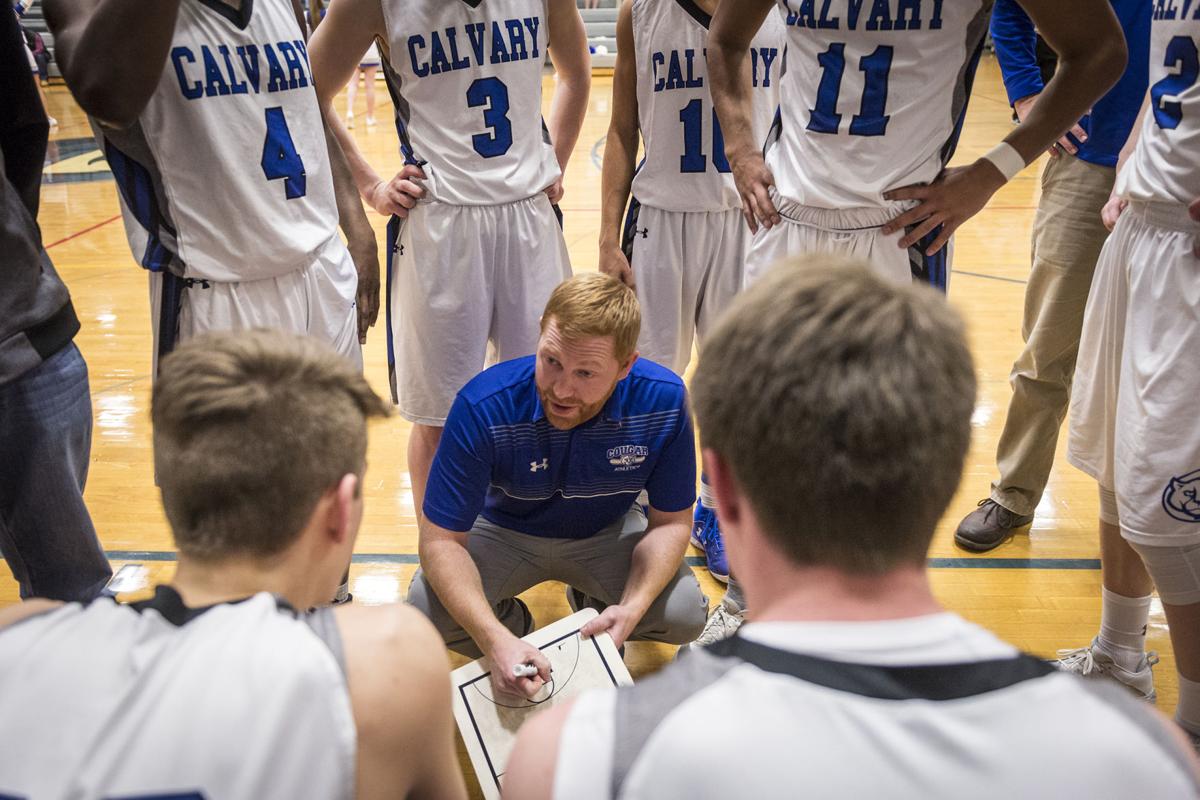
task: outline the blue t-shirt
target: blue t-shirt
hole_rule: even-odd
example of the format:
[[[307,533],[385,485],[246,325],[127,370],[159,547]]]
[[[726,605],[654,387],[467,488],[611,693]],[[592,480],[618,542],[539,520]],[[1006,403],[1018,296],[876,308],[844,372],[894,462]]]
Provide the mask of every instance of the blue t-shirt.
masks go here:
[[[624,516],[644,488],[653,508],[669,512],[687,509],[695,500],[696,461],[694,439],[684,384],[672,371],[640,358],[594,419],[570,430],[557,430],[546,420],[535,383],[535,356],[500,363],[475,377],[459,392],[449,414],[431,470],[423,507],[427,519],[449,531],[468,532],[480,514],[495,525],[535,536],[576,539],[590,537]]]
[[[1106,166],[1115,166],[1120,152],[1136,119],[1147,89],[1149,66],[1149,44],[1152,0],[1110,0],[1120,23],[1127,43],[1128,59],[1125,71],[1117,83],[1093,105],[1092,112],[1081,121],[1081,126],[1088,134],[1088,140],[1079,145],[1077,156],[1082,160]],[[1006,90],[1010,103],[1041,92],[1044,87],[1035,57],[1035,32],[1033,22],[1015,0],[995,0],[991,25],[991,31]]]

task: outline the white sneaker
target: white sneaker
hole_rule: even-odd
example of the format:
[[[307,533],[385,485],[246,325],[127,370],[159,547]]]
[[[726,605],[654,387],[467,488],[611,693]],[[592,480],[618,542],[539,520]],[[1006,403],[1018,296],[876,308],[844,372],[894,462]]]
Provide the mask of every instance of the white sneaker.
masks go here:
[[[1131,671],[1118,664],[1109,652],[1100,646],[1097,636],[1088,647],[1058,650],[1058,659],[1054,665],[1062,671],[1077,674],[1085,678],[1107,678],[1121,683],[1143,699],[1151,703],[1156,702],[1156,692],[1153,686],[1152,667],[1159,662],[1158,654],[1152,650],[1143,655],[1136,670]]]
[[[376,126],[377,122],[374,117],[368,116],[366,119],[366,124],[368,127],[372,127]]]
[[[719,603],[709,616],[703,630],[698,638],[684,647],[688,649],[705,647],[725,639],[733,635],[745,620],[743,614],[731,612],[723,603]]]

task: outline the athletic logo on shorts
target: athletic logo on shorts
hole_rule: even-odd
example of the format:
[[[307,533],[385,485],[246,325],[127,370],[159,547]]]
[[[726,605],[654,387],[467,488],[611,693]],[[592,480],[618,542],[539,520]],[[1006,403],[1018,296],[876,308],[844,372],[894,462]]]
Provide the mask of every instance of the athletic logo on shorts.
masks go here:
[[[634,230],[635,234],[640,235],[644,239],[648,239],[648,227],[644,228],[638,229],[636,227]]]
[[[1164,490],[1162,498],[1162,504],[1165,511],[1173,518],[1183,522],[1200,523],[1200,469],[1182,476],[1172,478]]]

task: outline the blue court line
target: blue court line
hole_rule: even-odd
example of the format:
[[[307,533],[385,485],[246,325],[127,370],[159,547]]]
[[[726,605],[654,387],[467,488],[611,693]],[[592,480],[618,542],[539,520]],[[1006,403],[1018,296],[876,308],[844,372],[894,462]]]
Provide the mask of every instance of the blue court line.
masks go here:
[[[1009,569],[1058,570],[1100,570],[1099,559],[1063,558],[1007,558],[961,557],[957,558],[930,558],[927,563],[930,568],[939,569]],[[120,561],[171,562],[176,561],[176,553],[169,551],[129,551],[116,550],[105,552],[109,560]],[[394,564],[415,565],[419,563],[419,555],[411,553],[386,553],[382,554],[355,554],[351,560],[356,564]],[[686,556],[685,561],[689,567],[704,567],[706,562],[702,556]]]

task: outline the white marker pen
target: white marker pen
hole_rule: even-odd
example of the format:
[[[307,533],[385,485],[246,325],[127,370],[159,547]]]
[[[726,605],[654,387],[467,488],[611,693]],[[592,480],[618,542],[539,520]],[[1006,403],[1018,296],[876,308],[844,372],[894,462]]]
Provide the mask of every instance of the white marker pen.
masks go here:
[[[513,666],[512,672],[514,677],[522,678],[523,677],[532,677],[538,674],[538,668],[532,664],[517,664]]]

